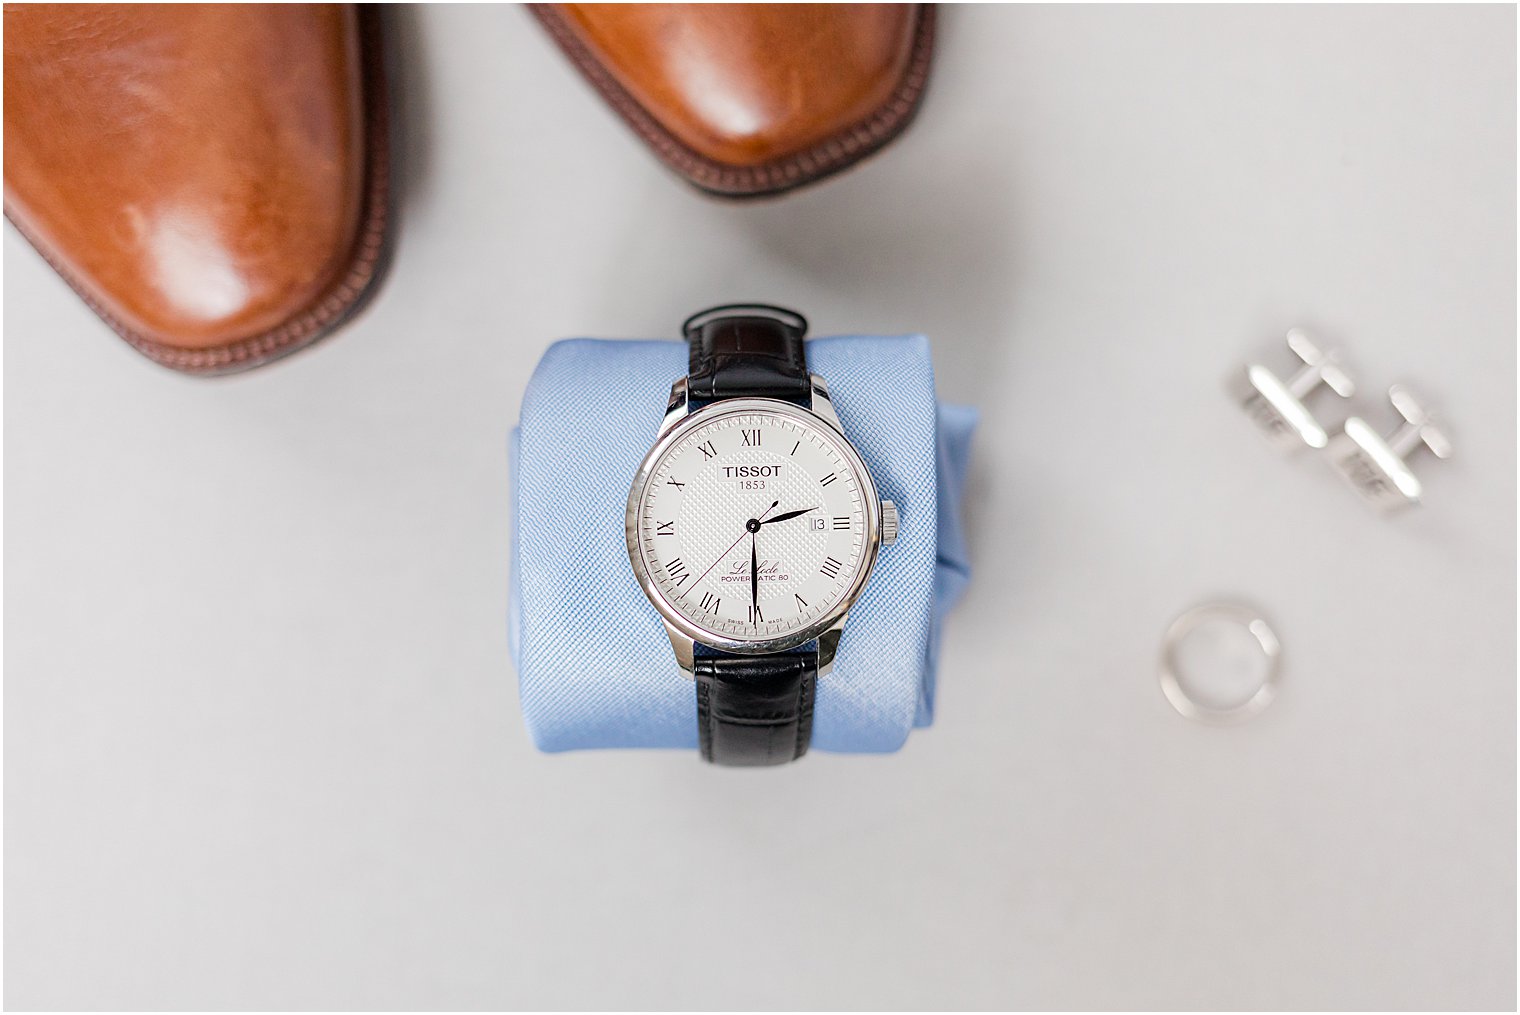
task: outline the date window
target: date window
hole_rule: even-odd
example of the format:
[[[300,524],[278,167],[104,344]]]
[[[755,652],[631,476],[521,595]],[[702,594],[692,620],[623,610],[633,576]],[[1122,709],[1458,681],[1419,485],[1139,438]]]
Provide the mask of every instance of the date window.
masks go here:
[[[813,531],[822,531],[826,529],[826,519],[818,517],[809,518],[810,528]]]

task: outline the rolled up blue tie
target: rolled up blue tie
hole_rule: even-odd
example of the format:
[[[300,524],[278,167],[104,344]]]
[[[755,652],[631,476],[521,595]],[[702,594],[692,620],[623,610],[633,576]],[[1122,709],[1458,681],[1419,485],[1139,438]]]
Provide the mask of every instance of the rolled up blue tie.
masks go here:
[[[624,513],[632,477],[655,439],[672,383],[686,372],[687,346],[682,342],[573,339],[550,346],[529,382],[512,442],[514,513],[509,626],[525,721],[537,747],[546,751],[624,747],[694,748],[697,744],[695,686],[677,667],[659,616],[634,579],[625,548]],[[970,579],[959,512],[975,410],[937,404],[927,339],[921,336],[848,336],[809,340],[808,367],[825,378],[843,427],[869,467],[882,497],[895,501],[901,515],[898,541],[879,555],[872,577],[850,614],[832,673],[817,684],[812,749],[848,753],[885,753],[900,749],[911,729],[931,723],[941,622]]]

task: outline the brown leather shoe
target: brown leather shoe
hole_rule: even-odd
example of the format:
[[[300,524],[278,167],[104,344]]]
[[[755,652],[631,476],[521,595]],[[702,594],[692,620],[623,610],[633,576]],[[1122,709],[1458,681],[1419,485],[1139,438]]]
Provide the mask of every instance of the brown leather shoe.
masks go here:
[[[134,347],[161,364],[193,374],[244,370],[308,345],[352,315],[375,285],[386,250],[390,173],[387,101],[377,22],[353,5],[39,5],[6,5],[4,16],[4,182],[6,215],[91,307]]]
[[[928,4],[529,4],[534,13],[593,86],[668,165],[704,191],[736,198],[779,193],[837,172],[884,146],[904,129],[917,111],[929,73],[934,35],[934,7]]]

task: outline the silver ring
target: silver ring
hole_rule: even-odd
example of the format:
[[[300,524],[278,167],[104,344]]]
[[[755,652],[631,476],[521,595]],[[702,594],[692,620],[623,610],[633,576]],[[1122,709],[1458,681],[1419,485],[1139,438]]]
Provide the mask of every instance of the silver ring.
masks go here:
[[[1262,712],[1272,701],[1277,693],[1281,666],[1281,645],[1275,633],[1258,611],[1242,605],[1227,603],[1212,603],[1193,608],[1177,618],[1168,629],[1164,638],[1159,673],[1161,689],[1178,714],[1193,720],[1214,725],[1228,725],[1242,722]],[[1227,708],[1221,708],[1201,703],[1187,693],[1178,676],[1177,651],[1182,642],[1195,628],[1208,621],[1225,621],[1243,628],[1254,638],[1267,662],[1267,670],[1256,690],[1243,703]]]

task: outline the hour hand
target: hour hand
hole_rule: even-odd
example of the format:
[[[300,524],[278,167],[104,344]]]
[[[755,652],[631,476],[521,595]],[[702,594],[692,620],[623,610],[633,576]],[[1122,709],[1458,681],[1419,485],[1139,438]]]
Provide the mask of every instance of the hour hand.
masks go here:
[[[817,506],[785,513],[761,521],[761,525],[784,521],[800,516],[816,509]]]

